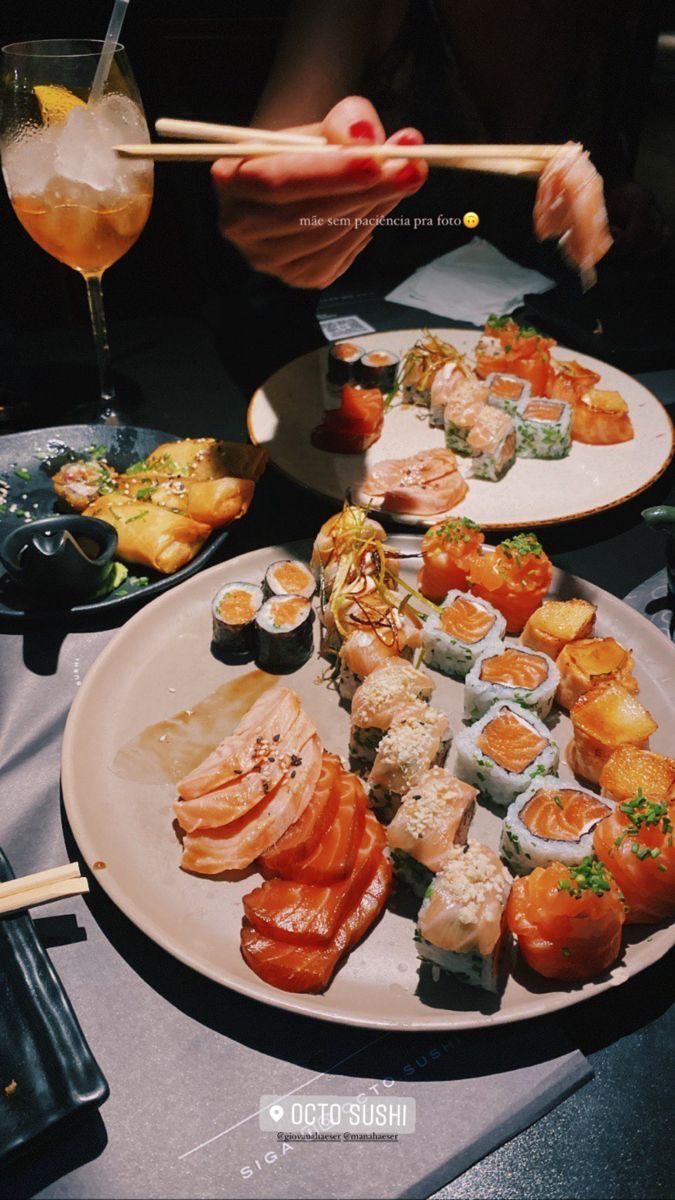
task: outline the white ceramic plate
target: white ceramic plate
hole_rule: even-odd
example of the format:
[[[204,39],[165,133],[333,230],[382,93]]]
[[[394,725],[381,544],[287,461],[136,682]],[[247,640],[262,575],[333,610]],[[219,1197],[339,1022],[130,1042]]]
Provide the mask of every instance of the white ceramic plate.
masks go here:
[[[413,938],[415,908],[410,896],[394,897],[379,924],[352,953],[323,996],[293,995],[269,987],[248,968],[240,954],[241,897],[260,881],[255,870],[236,882],[184,874],[179,868],[180,848],[172,826],[171,802],[176,794],[170,785],[132,782],[110,771],[120,748],[151,724],[191,707],[225,682],[250,672],[252,665],[226,666],[210,654],[210,602],[217,589],[229,580],[260,581],[269,563],[308,550],[300,543],[253,552],[203,572],[151,604],[127,622],[92,666],[71,709],[63,742],[62,787],[69,821],[87,864],[106,863],[95,876],[108,895],[139,928],[178,959],[220,983],[271,1005],[345,1024],[400,1030],[437,1030],[471,1028],[534,1017],[578,1002],[618,984],[658,960],[675,941],[675,928],[629,928],[624,956],[605,978],[580,986],[559,986],[517,965],[500,999],[445,979],[421,985]],[[675,737],[675,715],[667,699],[675,668],[675,648],[645,619],[610,594],[557,571],[553,590],[558,597],[583,596],[599,606],[598,632],[615,636],[634,650],[642,699],[660,724],[652,748],[668,753]],[[299,671],[280,680],[295,689],[315,721],[327,749],[346,755],[349,719],[335,692],[319,679],[322,666],[315,657]],[[463,685],[434,672],[436,687],[433,703],[448,711],[454,733],[461,729]],[[479,807],[470,835],[497,848],[502,820]],[[569,719],[560,713],[553,733],[563,750],[570,736]],[[404,535],[390,540],[400,550],[417,551],[420,539]],[[402,572],[412,579],[416,563]]]
[[[486,529],[505,529],[537,526],[578,518],[618,505],[649,487],[667,467],[673,452],[673,425],[660,401],[632,377],[591,357],[556,347],[553,353],[560,360],[574,359],[601,375],[601,388],[620,391],[628,403],[635,432],[635,440],[612,446],[589,446],[575,441],[568,457],[558,461],[519,459],[499,483],[469,479],[469,492],[452,514],[469,517]],[[323,384],[328,348],[303,355],[274,373],[255,393],[248,409],[248,428],[252,442],[265,446],[275,466],[292,480],[325,497],[342,502],[348,489],[358,487],[374,464],[384,459],[399,458],[443,444],[443,431],[429,427],[426,410],[405,406],[392,407],[385,417],[383,435],[363,456],[326,453],[311,446],[310,435],[323,414]],[[357,339],[365,348],[384,348],[402,355],[421,334],[420,329],[371,334]],[[434,333],[471,355],[480,334],[475,329],[433,329]],[[417,525],[432,524],[439,518],[406,517],[401,523]],[[469,477],[469,462],[459,459],[461,471]]]

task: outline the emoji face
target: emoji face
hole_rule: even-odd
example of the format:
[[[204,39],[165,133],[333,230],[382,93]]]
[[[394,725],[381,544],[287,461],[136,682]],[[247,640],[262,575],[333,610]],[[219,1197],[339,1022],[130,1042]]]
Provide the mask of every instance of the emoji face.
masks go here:
[[[465,226],[469,229],[474,229],[478,226],[480,218],[476,212],[469,211],[464,214],[462,219]]]

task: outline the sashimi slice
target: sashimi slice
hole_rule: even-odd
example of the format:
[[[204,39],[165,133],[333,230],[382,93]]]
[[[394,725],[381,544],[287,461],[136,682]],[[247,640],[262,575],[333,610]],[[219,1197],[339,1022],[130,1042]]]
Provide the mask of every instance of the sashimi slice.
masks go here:
[[[468,490],[468,484],[459,471],[455,470],[438,479],[417,485],[403,485],[393,488],[385,494],[381,507],[385,511],[417,514],[421,516],[433,516],[447,512],[456,506],[464,497]]]
[[[342,921],[358,903],[376,870],[386,841],[384,830],[373,813],[367,813],[364,830],[353,870],[348,878],[341,883],[330,885],[318,885],[286,880],[278,878],[264,883],[243,898],[244,912],[249,923],[260,932],[278,940],[310,945],[328,943],[333,939]]]
[[[579,273],[584,288],[592,286],[596,282],[595,264],[605,255],[612,245],[603,191],[603,182],[586,152],[578,145],[568,143],[548,162],[539,179],[534,211],[534,230],[539,241],[556,236],[564,256]]]
[[[360,902],[339,928],[333,940],[326,947],[308,947],[275,940],[260,933],[244,920],[241,936],[242,955],[250,968],[269,985],[291,992],[320,992],[326,988],[341,958],[361,940],[380,914],[391,892],[392,866],[384,856]]]
[[[220,828],[199,831],[184,836],[181,865],[183,869],[203,874],[216,874],[223,871],[243,869],[271,847],[294,821],[300,817],[311,800],[321,769],[321,745],[318,736],[313,736],[304,748],[301,763],[292,769],[262,803],[238,820]]]
[[[422,451],[408,458],[384,460],[374,465],[369,475],[363,484],[361,490],[369,495],[376,496],[383,496],[395,488],[414,485],[429,484],[457,470],[456,457],[451,450],[439,448]]]
[[[333,822],[338,810],[339,794],[337,783],[341,769],[339,759],[324,752],[321,771],[312,800],[300,817],[268,852],[260,857],[260,866],[266,871],[284,876],[292,864],[307,856],[315,849],[324,833]]]
[[[239,723],[232,735],[224,739],[208,757],[178,784],[179,795],[184,799],[188,800],[212,791],[252,769],[263,755],[267,744],[259,739],[263,734],[270,743],[277,733],[283,736],[301,711],[300,699],[288,688],[282,687],[272,689],[261,696]]]
[[[302,710],[285,737],[275,734],[270,738],[266,731],[262,736],[261,744],[265,751],[264,757],[246,774],[213,791],[189,800],[182,800],[174,805],[174,811],[181,827],[187,834],[199,829],[212,829],[227,825],[243,816],[261,802],[283,779],[303,755],[306,744],[316,733],[314,724]]]
[[[355,775],[344,772],[338,780],[339,802],[337,815],[333,823],[326,831],[318,845],[312,853],[289,868],[288,877],[295,881],[319,884],[330,884],[346,879],[352,870],[365,825],[366,807],[366,794],[362,783]]]

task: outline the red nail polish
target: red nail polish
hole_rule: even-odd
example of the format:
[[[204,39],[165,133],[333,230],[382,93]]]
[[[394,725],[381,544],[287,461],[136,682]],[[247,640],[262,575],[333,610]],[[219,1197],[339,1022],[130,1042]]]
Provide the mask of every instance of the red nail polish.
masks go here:
[[[369,158],[360,158],[353,161],[350,169],[353,174],[370,177],[380,172],[380,168],[376,160]]]
[[[420,181],[420,175],[416,166],[412,163],[408,163],[395,175],[395,183],[401,186],[406,187],[411,185]]]
[[[397,137],[396,144],[403,145],[420,145],[420,138],[414,133],[405,133]]]
[[[349,133],[351,138],[366,141],[374,141],[376,135],[374,126],[369,120],[359,120],[349,125]]]

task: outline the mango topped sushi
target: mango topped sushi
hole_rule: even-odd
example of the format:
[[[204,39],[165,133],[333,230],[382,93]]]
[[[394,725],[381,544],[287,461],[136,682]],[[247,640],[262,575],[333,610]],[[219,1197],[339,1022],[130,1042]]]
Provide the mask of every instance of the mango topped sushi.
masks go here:
[[[656,800],[675,801],[675,759],[660,754],[650,750],[640,749],[630,745],[624,745],[615,750],[603,768],[599,780],[603,796],[607,796],[618,803],[633,799],[640,791],[647,799]]]
[[[568,753],[570,764],[575,773],[592,782],[598,783],[604,766],[619,746],[632,746],[642,750],[648,748],[649,739],[658,727],[656,721],[638,699],[618,682],[597,685],[580,697],[570,712],[574,734]]]
[[[620,684],[628,691],[635,694],[639,691],[639,686],[632,673],[634,662],[632,654],[612,637],[600,638],[591,637],[578,639],[566,645],[558,656],[556,663],[561,678],[556,698],[561,707],[570,710],[582,695],[596,685],[606,682],[614,681]]]
[[[547,654],[555,660],[567,644],[582,639],[589,639],[593,634],[596,615],[596,606],[583,599],[575,598],[568,600],[546,600],[532,614],[524,627],[521,640],[524,646]]]

